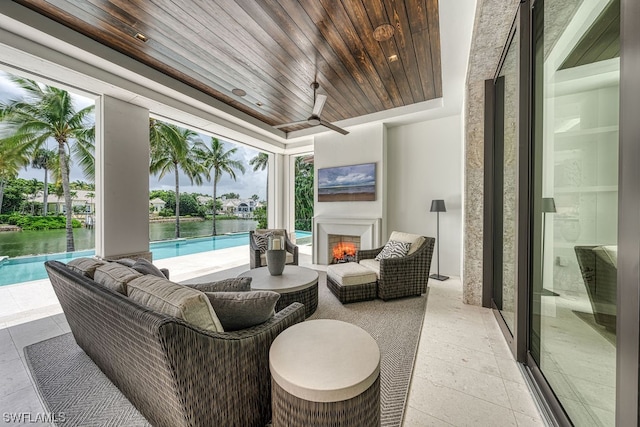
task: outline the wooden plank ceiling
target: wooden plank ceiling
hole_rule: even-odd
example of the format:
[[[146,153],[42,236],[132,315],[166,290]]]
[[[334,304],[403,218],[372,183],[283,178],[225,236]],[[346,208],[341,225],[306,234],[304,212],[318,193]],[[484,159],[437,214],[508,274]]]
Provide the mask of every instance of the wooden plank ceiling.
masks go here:
[[[321,118],[333,122],[442,97],[438,0],[100,0],[13,0],[218,99],[272,126],[305,119],[310,115],[313,105],[312,81],[317,80],[320,85],[319,92],[329,96]],[[374,40],[374,30],[382,24],[390,24],[394,30],[392,38],[381,42]],[[289,131],[306,128],[307,124],[283,129]],[[246,91],[245,97],[234,94],[233,89]],[[146,43],[136,38],[137,32],[147,37]]]

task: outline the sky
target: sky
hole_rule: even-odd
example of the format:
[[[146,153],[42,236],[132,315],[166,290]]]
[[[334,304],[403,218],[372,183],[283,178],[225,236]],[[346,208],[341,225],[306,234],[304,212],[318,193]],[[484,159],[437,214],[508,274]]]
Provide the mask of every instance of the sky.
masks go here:
[[[225,173],[218,184],[217,195],[234,192],[240,194],[241,198],[249,198],[256,193],[261,200],[266,200],[267,170],[254,172],[249,164],[250,160],[257,155],[259,151],[243,145],[227,141],[221,138],[227,150],[234,147],[239,148],[233,158],[244,162],[246,171],[244,175],[237,170],[235,182]],[[6,102],[20,97],[22,92],[8,77],[6,73],[0,71],[0,102]],[[180,174],[180,192],[198,193],[212,195],[212,183],[203,182],[202,186],[192,185],[189,179],[184,174]],[[174,191],[174,174],[169,174],[160,179],[154,175],[150,175],[149,185],[151,190],[159,189]],[[19,177],[27,179],[35,178],[43,182],[44,171],[27,167],[20,172]],[[72,93],[72,98],[76,104],[76,108],[80,109],[92,104],[93,100]],[[90,182],[83,175],[81,169],[72,165],[70,177],[71,182],[78,180]],[[210,143],[210,136],[200,135],[201,140],[206,143]],[[54,148],[55,144],[52,140],[48,148]]]

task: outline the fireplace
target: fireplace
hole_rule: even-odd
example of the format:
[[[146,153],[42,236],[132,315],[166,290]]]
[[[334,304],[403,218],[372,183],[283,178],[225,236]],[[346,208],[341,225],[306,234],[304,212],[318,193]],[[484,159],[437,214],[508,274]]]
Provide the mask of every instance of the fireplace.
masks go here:
[[[351,262],[355,261],[355,257],[356,251],[360,249],[360,237],[358,236],[328,234],[328,251],[329,249],[328,259],[331,264],[340,263]]]
[[[351,238],[354,236],[359,238],[359,244],[358,248],[364,250],[376,248],[380,245],[381,218],[338,218],[321,216],[313,218],[313,261],[315,264],[326,265],[331,264],[333,259],[333,245],[329,245],[329,235],[336,235],[347,236]]]

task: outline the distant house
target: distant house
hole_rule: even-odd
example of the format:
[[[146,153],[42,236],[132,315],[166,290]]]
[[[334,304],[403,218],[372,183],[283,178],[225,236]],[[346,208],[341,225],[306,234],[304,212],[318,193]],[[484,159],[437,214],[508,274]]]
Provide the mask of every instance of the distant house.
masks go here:
[[[155,214],[161,211],[165,208],[166,204],[166,202],[159,198],[154,198],[149,201],[150,210],[151,208]]]
[[[71,190],[72,196],[72,208],[82,207],[82,211],[86,213],[91,214],[95,212],[95,191],[87,190]],[[59,196],[49,193],[47,200],[47,211],[50,213],[60,214],[65,212],[65,207],[64,196]],[[42,192],[39,192],[33,200],[34,202],[42,204],[44,197]]]
[[[253,213],[255,209],[259,206],[259,203],[251,199],[227,199],[222,201],[222,209],[225,213],[236,216],[242,218],[249,218],[253,217]]]

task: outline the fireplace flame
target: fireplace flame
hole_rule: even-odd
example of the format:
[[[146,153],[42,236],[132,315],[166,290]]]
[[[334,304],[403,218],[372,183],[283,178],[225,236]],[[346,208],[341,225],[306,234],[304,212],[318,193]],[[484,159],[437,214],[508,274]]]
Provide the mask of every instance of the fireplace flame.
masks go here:
[[[334,259],[337,260],[341,260],[347,257],[354,257],[356,253],[356,247],[354,243],[348,242],[340,242],[334,246],[332,250]]]

